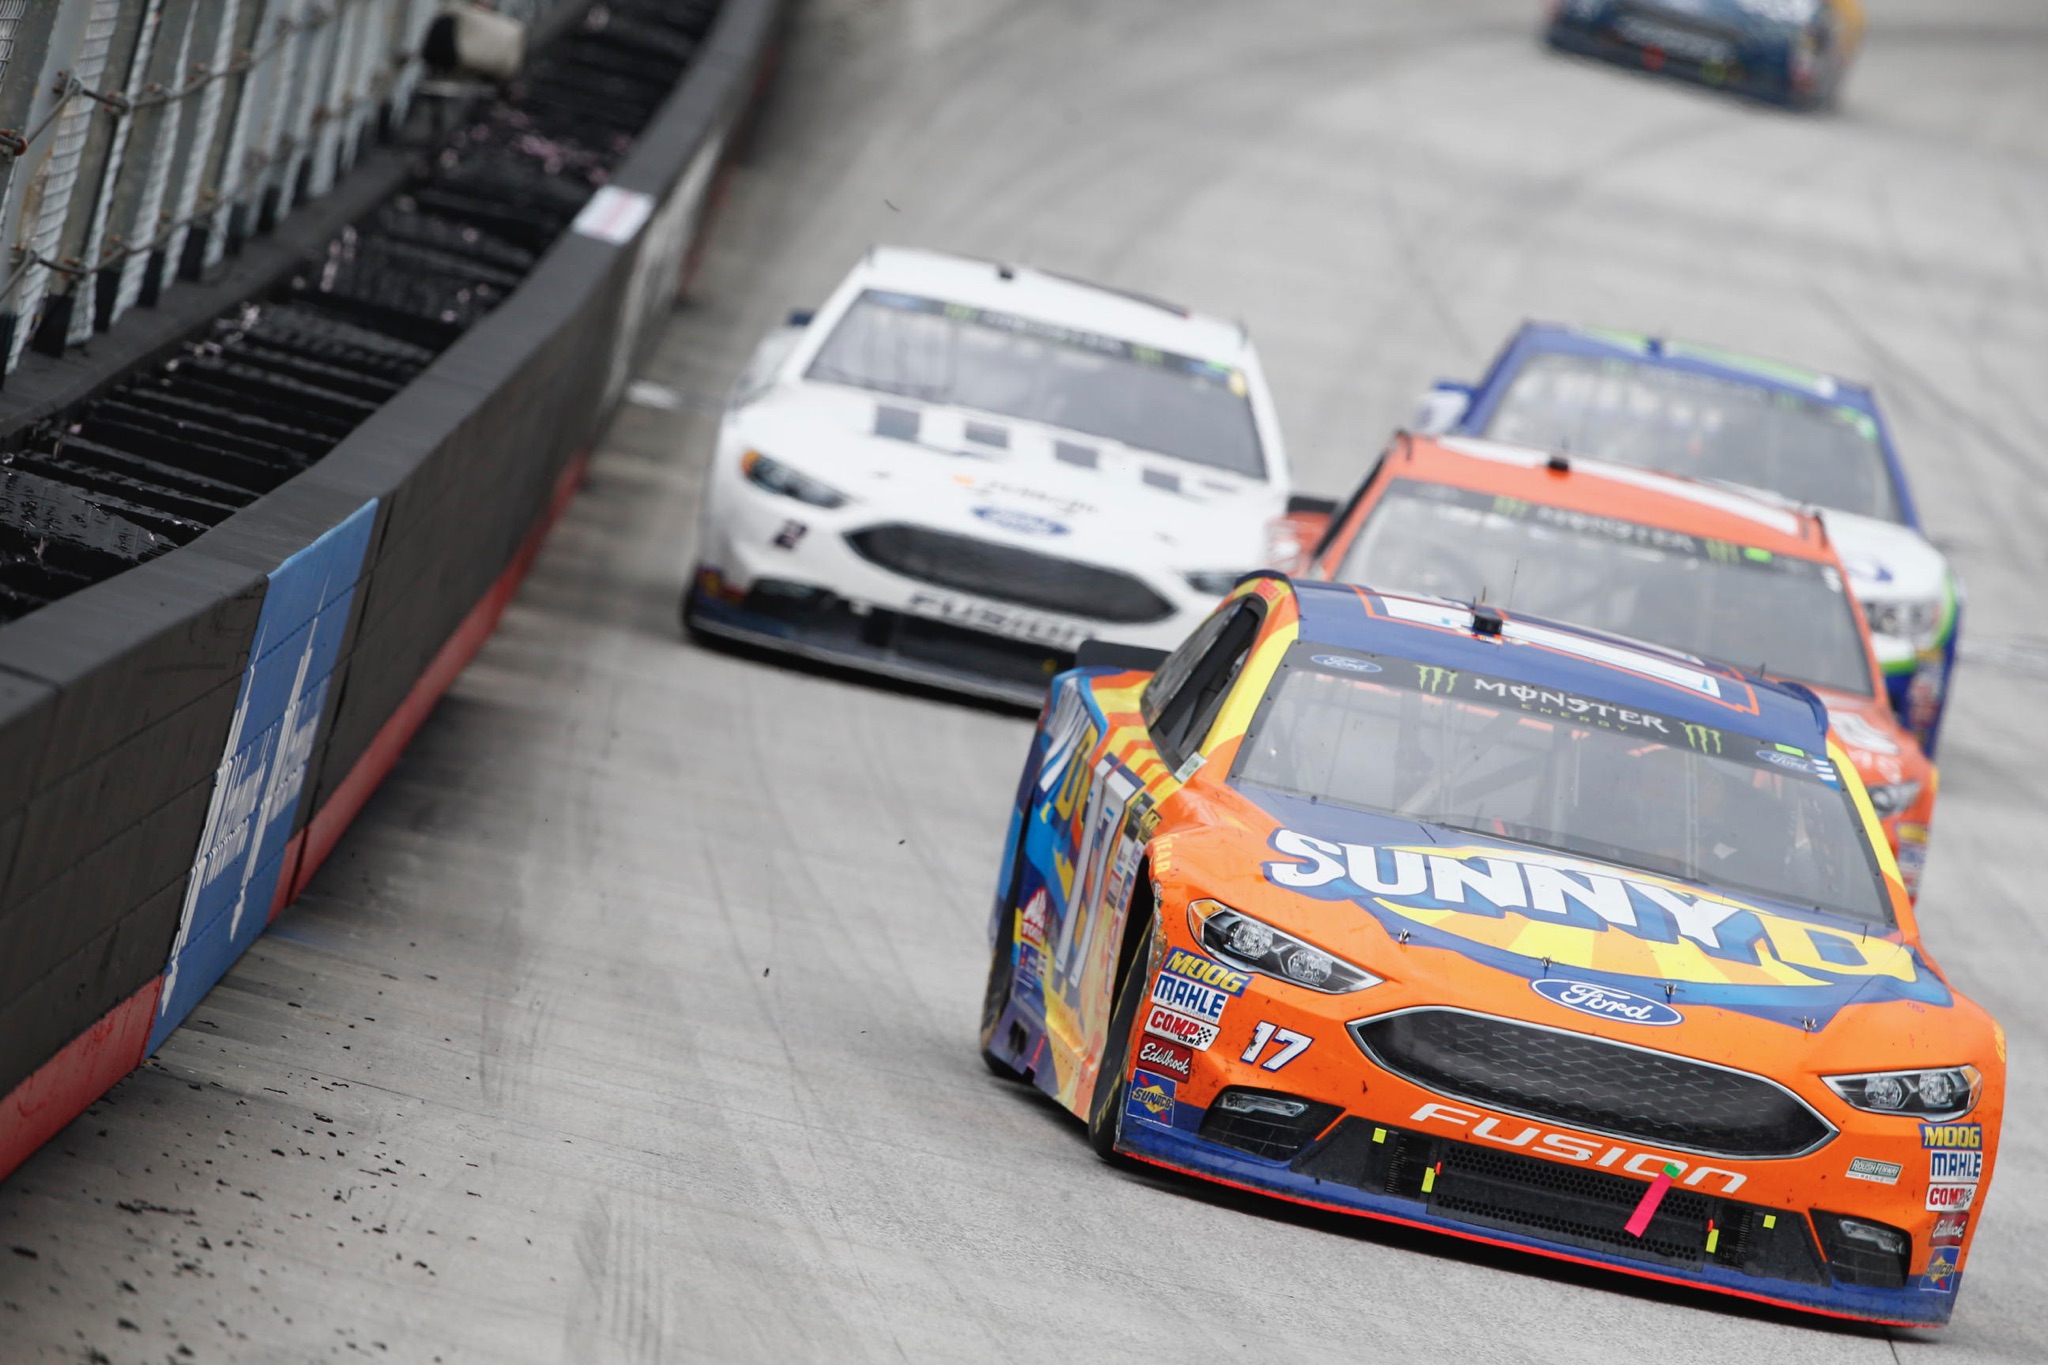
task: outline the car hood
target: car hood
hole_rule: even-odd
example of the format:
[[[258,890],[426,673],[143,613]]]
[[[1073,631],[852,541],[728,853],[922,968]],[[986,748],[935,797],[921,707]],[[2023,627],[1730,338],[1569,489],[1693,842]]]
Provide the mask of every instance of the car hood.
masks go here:
[[[1812,689],[1823,701],[1829,714],[1831,737],[1841,746],[1867,786],[1929,781],[1932,765],[1913,736],[1899,724],[1886,698],[1879,696],[1864,697],[1816,687]]]
[[[1230,821],[1216,841],[1214,874],[1244,900],[1233,902],[1294,932],[1448,1002],[1484,1009],[1495,999],[1513,1013],[1528,1013],[1528,990],[1584,996],[1557,1004],[1599,1017],[1606,1008],[1640,1010],[1646,1017],[1623,1023],[1680,1025],[1739,1015],[1818,1035],[1851,1002],[1946,1007],[1955,1002],[1950,990],[1903,934],[1870,932],[1852,921],[1734,890],[1726,891],[1591,859],[1248,788],[1235,789],[1270,821]]]
[[[825,384],[784,383],[729,417],[728,443],[752,448],[848,494],[868,521],[912,521],[1071,558],[1122,563],[1151,563],[1184,570],[1248,571],[1266,563],[1270,522],[1285,513],[1285,492],[1273,486],[1079,433]],[[994,435],[1003,447],[973,438]]]
[[[1915,530],[1902,525],[1837,510],[1824,509],[1819,512],[1829,536],[1849,576],[1853,592],[1861,602],[1941,598],[1945,593],[1952,573],[1946,557]]]

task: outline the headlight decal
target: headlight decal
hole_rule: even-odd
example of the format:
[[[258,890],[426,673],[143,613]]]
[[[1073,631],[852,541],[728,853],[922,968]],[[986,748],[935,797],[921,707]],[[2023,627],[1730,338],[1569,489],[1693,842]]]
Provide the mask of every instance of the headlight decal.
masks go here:
[[[1200,899],[1189,903],[1190,927],[1204,947],[1222,962],[1326,994],[1346,994],[1380,984],[1381,978],[1263,921],[1214,900]]]
[[[1824,1081],[1835,1094],[1851,1106],[1865,1112],[1918,1117],[1933,1120],[1959,1117],[1974,1108],[1981,1086],[1981,1074],[1975,1066],[1965,1065],[1823,1077]]]

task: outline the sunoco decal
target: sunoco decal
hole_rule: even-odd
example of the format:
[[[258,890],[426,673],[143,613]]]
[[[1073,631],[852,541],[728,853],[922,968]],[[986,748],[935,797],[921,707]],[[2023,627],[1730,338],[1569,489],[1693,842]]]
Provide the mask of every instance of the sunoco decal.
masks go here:
[[[1851,1000],[1912,1000],[1947,1007],[1953,997],[1910,948],[1894,941],[1785,914],[1665,879],[1559,855],[1493,846],[1402,847],[1339,843],[1282,827],[1270,837],[1276,857],[1263,865],[1264,876],[1280,887],[1321,900],[1353,902],[1412,944],[1450,950],[1534,982],[1553,977],[1556,966],[1573,969],[1574,979],[1642,998],[1643,982],[1672,982],[1675,1006],[1712,1005],[1803,1028],[1807,1019],[1823,1024]]]
[[[1140,1068],[1136,1072],[1130,1087],[1126,1109],[1127,1116],[1171,1127],[1173,1122],[1177,1084],[1173,1079]]]

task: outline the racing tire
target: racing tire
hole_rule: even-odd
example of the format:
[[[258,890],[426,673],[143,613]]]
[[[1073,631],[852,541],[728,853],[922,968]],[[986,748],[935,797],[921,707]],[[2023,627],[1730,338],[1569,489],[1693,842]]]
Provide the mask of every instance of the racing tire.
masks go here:
[[[1126,1074],[1130,1069],[1130,1051],[1136,1016],[1146,994],[1147,973],[1142,965],[1150,961],[1152,945],[1158,931],[1156,921],[1149,923],[1125,977],[1109,1025],[1104,1056],[1090,1100],[1087,1122],[1089,1143],[1098,1156],[1116,1165],[1128,1164],[1129,1159],[1117,1152],[1125,1108]]]

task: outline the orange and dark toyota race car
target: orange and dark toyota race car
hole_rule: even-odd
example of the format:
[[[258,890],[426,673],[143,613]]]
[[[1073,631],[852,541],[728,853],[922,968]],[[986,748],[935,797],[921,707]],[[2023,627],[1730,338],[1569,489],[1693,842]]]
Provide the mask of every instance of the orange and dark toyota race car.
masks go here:
[[[1032,1082],[1085,1120],[1097,1151],[1300,1202],[1812,1311],[1893,1324],[1937,1325],[1950,1318],[1995,1152],[2004,1092],[2005,1038],[1983,1009],[1957,995],[1920,946],[1911,907],[1865,791],[1808,689],[1502,609],[1262,575],[1249,578],[1170,656],[1093,644],[1054,682],[1027,756],[995,902],[981,1047],[993,1071]]]
[[[1881,820],[1910,897],[1918,898],[1937,790],[1937,769],[1894,715],[1866,625],[1820,519],[1795,507],[1713,484],[1527,448],[1465,438],[1420,439],[1402,436],[1361,485],[1313,554],[1312,576],[1458,599],[1490,597],[1524,610],[1751,668],[1813,689],[1827,705],[1832,734],[1858,772]]]

